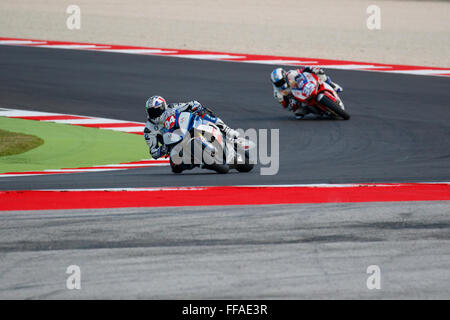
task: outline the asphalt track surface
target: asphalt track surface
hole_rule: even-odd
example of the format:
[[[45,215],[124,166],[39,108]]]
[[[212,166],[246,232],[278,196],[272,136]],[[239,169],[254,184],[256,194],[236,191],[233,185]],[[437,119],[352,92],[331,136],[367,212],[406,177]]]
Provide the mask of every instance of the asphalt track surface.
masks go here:
[[[90,298],[256,298],[449,298],[450,271],[449,241],[450,203],[436,202],[177,208],[153,208],[19,212],[1,212],[0,217],[0,298],[77,299]],[[174,176],[168,167],[155,167],[119,172],[0,178],[0,190],[125,187],[321,183],[450,181],[450,112],[448,107],[450,79],[368,72],[328,70],[328,74],[346,89],[342,96],[351,117],[350,121],[296,120],[273,101],[268,75],[273,66],[106,53],[0,46],[0,107],[66,113],[140,121],[145,121],[143,105],[147,96],[160,93],[170,101],[196,99],[213,108],[230,126],[237,128],[280,128],[280,170],[276,176],[260,176],[258,167],[252,173],[219,175],[199,170]],[[67,267],[72,264],[80,265],[82,272],[82,289],[71,291],[65,288]],[[374,264],[380,266],[382,274],[381,290],[368,290],[366,267]]]
[[[116,209],[19,212],[3,212],[0,216],[0,298],[15,299],[271,299],[353,299],[359,298],[412,299],[450,298],[449,285],[450,256],[448,252],[450,237],[449,202],[418,202],[412,203],[327,204],[311,205],[253,206]],[[66,268],[71,265],[78,265],[81,270],[81,290],[66,290]],[[381,270],[381,290],[368,290],[366,283],[368,278],[367,267],[377,264]]]
[[[0,189],[82,188],[222,185],[379,182],[450,181],[450,116],[449,101],[450,78],[432,77],[353,71],[328,71],[329,75],[346,89],[342,97],[352,118],[348,121],[308,120],[296,121],[292,114],[282,110],[273,99],[269,76],[273,66],[240,63],[205,61],[151,56],[0,46],[0,107],[24,109],[104,117],[145,122],[144,104],[147,97],[156,94],[166,97],[168,101],[184,101],[196,99],[212,109],[233,128],[280,129],[279,149],[280,155],[279,173],[273,176],[261,176],[259,168],[247,174],[240,174],[235,171],[222,175],[199,169],[174,176],[168,167],[136,169],[124,172],[115,172],[11,178],[0,178]]]

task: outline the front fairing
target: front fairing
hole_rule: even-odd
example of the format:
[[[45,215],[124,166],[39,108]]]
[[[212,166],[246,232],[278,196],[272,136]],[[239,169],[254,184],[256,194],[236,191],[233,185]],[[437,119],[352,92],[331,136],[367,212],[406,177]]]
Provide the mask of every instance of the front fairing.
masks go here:
[[[318,89],[319,83],[318,79],[313,75],[309,73],[305,72],[296,77],[295,84],[292,89],[293,94],[296,99],[302,102],[308,100],[316,94]]]
[[[183,112],[176,111],[167,114],[165,119],[163,128],[161,130],[164,140],[166,144],[172,144],[180,142],[189,131],[193,128],[197,127],[203,123],[203,120],[198,116],[189,112]]]

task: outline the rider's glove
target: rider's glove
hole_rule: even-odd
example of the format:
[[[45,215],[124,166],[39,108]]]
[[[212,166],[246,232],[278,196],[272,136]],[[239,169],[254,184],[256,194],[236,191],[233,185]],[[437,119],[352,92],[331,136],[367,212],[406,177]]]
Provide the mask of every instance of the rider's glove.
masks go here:
[[[284,100],[284,96],[279,92],[275,90],[274,93],[274,98],[280,103],[282,103]]]
[[[288,109],[291,111],[295,111],[298,107],[298,103],[296,99],[292,97],[292,98],[289,99]]]
[[[206,107],[202,107],[202,112],[210,116],[215,117],[215,116],[212,110]]]
[[[191,111],[195,113],[201,113],[203,112],[203,108],[201,104],[197,101],[194,101],[190,102],[191,107]]]

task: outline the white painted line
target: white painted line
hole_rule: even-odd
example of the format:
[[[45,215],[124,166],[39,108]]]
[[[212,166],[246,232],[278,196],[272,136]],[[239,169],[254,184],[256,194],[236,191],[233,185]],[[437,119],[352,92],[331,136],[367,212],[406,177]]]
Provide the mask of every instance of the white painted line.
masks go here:
[[[389,66],[384,66],[364,65],[360,65],[352,64],[344,65],[346,64],[340,65],[323,65],[317,64],[319,65],[314,65],[316,66],[325,69],[340,69],[349,70],[368,69],[379,69],[392,68]]]
[[[240,187],[253,187],[251,188],[268,187],[272,188],[279,187],[328,187],[332,188],[334,187],[338,188],[343,187],[359,187],[357,186],[365,187],[369,186],[384,187],[386,186],[391,187],[406,186],[410,184],[450,184],[450,182],[412,182],[410,183],[380,184],[315,184],[281,185],[269,185],[227,186],[213,186],[173,187],[153,187],[147,188],[143,187],[141,188],[137,187],[125,188],[105,188],[67,189],[56,189],[34,190],[37,191],[94,191],[137,191],[135,192],[144,191],[172,191],[199,190],[206,190],[216,188],[231,187],[229,188]]]
[[[128,121],[111,119],[101,118],[90,118],[86,119],[76,119],[56,120],[42,120],[45,122],[50,122],[68,124],[106,124],[127,123],[133,123],[135,122]],[[136,122],[137,125],[140,125],[141,123]],[[143,123],[142,126],[146,126]]]
[[[391,71],[387,71],[391,73],[406,74],[427,75],[434,75],[445,74],[450,73],[450,71],[442,70],[393,70]]]
[[[74,44],[60,45],[46,44],[44,45],[36,45],[36,47],[47,48],[67,49],[97,49],[110,48],[110,46],[106,46],[88,45],[82,45]]]
[[[105,49],[100,51],[111,52],[119,53],[134,54],[154,54],[171,53],[176,53],[179,51],[172,51],[156,49]]]
[[[100,129],[109,130],[125,132],[130,132],[128,133],[135,132],[143,132],[145,125],[141,125],[143,126],[127,127],[112,127],[102,128]]]
[[[63,115],[65,114],[51,113],[47,112],[31,111],[21,110],[9,109],[6,111],[0,111],[0,116],[11,117],[20,117],[39,116],[56,116]]]
[[[94,188],[88,189],[48,189],[32,190],[35,191],[57,191],[70,192],[101,191],[128,191],[132,192],[153,191],[178,191],[205,190],[209,188],[207,187],[161,187],[147,188],[143,187],[145,188],[106,188],[92,189]]]
[[[277,65],[298,65],[296,64],[304,65],[315,64],[319,62],[315,61],[310,61],[292,60],[245,60],[241,62],[248,63],[262,64]]]
[[[163,165],[169,165],[169,162],[165,163],[156,163],[138,164],[119,164],[113,165],[115,164],[105,165],[98,165],[94,166],[94,168],[97,167],[118,167],[116,168],[125,167],[137,167],[135,168],[142,167],[160,166]]]
[[[40,41],[24,40],[0,40],[0,44],[7,45],[20,45],[37,44],[45,44],[48,42],[44,41]]]
[[[229,59],[243,59],[247,57],[245,56],[238,56],[223,54],[176,54],[178,55],[173,55],[173,57],[181,58],[200,59],[212,60]]]
[[[117,168],[119,169],[110,168],[112,169],[104,169],[91,168],[87,169],[51,169],[43,170],[43,172],[48,172],[52,173],[59,172],[63,173],[68,172],[95,172],[110,171],[125,170],[123,169]]]
[[[26,173],[22,174],[8,174],[2,173],[1,175],[0,173],[0,178],[11,177],[18,177],[27,176],[44,175],[49,175],[45,173],[40,173],[24,174]]]
[[[450,182],[403,182],[401,183],[360,183],[338,184],[293,184],[271,185],[235,185],[230,187],[253,187],[258,188],[258,187],[262,188],[271,187],[269,188],[278,187],[304,187],[335,188],[368,187],[395,187],[404,185],[415,184],[443,184],[448,185]]]

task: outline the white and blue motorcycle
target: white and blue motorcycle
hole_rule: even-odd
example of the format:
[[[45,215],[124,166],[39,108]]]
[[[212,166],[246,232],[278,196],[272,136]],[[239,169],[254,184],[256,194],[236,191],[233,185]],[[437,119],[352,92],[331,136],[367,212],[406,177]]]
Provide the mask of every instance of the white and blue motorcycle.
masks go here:
[[[252,170],[254,166],[252,159],[250,159],[250,152],[256,145],[250,140],[239,137],[231,139],[227,138],[221,131],[217,125],[210,121],[205,120],[196,113],[175,111],[167,116],[164,122],[164,131],[163,136],[164,144],[168,147],[169,151],[171,165],[173,173],[180,173],[185,170],[189,170],[198,167],[205,169],[213,170],[218,173],[225,174],[231,169],[235,169],[240,172],[248,172]]]

